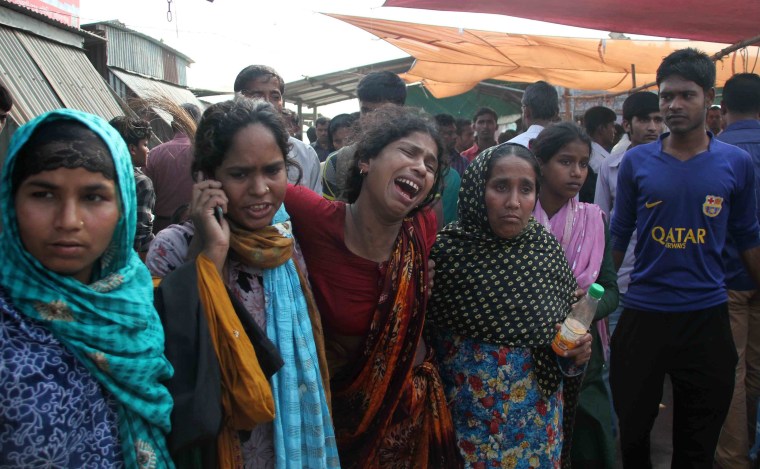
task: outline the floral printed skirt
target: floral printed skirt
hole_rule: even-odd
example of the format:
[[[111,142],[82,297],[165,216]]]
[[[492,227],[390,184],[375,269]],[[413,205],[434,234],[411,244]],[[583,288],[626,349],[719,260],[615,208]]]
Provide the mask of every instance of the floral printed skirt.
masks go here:
[[[468,468],[559,468],[562,445],[562,389],[547,398],[539,390],[533,370],[533,359],[529,348],[513,348],[478,342],[438,328],[433,342],[455,427],[458,447]]]

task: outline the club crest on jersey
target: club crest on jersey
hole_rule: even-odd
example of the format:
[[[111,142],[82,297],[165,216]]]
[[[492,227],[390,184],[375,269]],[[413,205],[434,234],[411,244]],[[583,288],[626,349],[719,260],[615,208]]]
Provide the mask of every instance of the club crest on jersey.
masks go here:
[[[711,195],[707,195],[704,202],[703,207],[703,212],[706,216],[710,217],[714,217],[718,215],[721,211],[722,207],[723,198],[721,197]]]

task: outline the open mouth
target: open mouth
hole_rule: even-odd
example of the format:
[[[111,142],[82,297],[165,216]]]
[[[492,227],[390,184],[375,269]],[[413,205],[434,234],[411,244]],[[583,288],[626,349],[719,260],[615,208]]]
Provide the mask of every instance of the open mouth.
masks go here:
[[[404,196],[410,200],[419,194],[420,188],[418,184],[408,179],[404,178],[397,178],[394,182]]]

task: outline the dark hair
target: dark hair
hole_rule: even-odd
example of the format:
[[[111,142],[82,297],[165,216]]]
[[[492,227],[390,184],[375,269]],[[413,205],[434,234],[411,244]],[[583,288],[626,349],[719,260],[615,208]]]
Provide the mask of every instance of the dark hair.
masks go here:
[[[631,122],[634,117],[644,119],[654,112],[659,112],[659,101],[658,96],[654,93],[646,91],[640,91],[632,94],[625,99],[622,109],[623,117],[627,122]]]
[[[532,119],[546,120],[550,120],[559,114],[559,99],[556,89],[548,83],[544,81],[538,81],[526,87],[522,99],[522,104],[530,110]]]
[[[352,128],[356,124],[357,118],[352,114],[339,114],[331,119],[329,122],[328,131],[328,142],[331,148],[333,147],[333,135],[341,128]]]
[[[321,117],[317,118],[314,124],[315,126],[324,125],[329,125],[330,121],[330,119],[326,117],[323,116],[319,116]]]
[[[492,108],[488,107],[480,107],[473,116],[472,123],[475,123],[480,116],[485,115],[490,115],[494,118],[494,122],[498,120],[498,116],[494,110]]]
[[[517,130],[510,129],[508,130],[503,131],[505,132],[500,133],[497,139],[497,143],[502,144],[500,143],[505,143],[507,142],[518,135],[518,134]]]
[[[467,128],[472,128],[472,123],[470,120],[466,119],[458,118],[460,119],[456,119],[456,134],[461,137],[462,132]]]
[[[140,141],[144,139],[149,140],[152,134],[152,130],[149,122],[143,119],[124,116],[118,116],[111,119],[108,123],[113,127],[114,127],[128,145],[138,145]]]
[[[223,161],[232,144],[235,135],[241,130],[251,125],[259,124],[265,127],[272,133],[276,143],[282,153],[286,166],[298,166],[292,159],[287,157],[290,147],[288,142],[289,134],[283,116],[268,102],[261,100],[254,100],[238,95],[235,99],[218,103],[211,106],[204,112],[196,134],[192,172],[201,171],[210,178]]]
[[[89,171],[101,173],[107,179],[116,181],[116,170],[112,155],[107,145],[96,133],[80,122],[68,119],[62,120],[48,120],[39,125],[18,152],[11,177],[11,185],[14,195],[24,180],[31,176],[42,172],[65,168],[72,169],[83,168]],[[66,141],[65,145],[58,144]]]
[[[359,163],[368,161],[377,157],[386,146],[413,133],[419,132],[429,135],[435,143],[438,168],[436,172],[433,186],[429,193],[420,205],[421,208],[431,203],[439,192],[442,181],[442,175],[445,169],[444,146],[439,134],[435,122],[429,115],[418,109],[399,106],[390,105],[381,107],[369,115],[363,118],[361,135],[357,143],[355,155],[348,176],[345,188],[346,198],[349,203],[355,202],[360,194],[364,177],[359,172]]]
[[[185,103],[179,106],[193,119],[197,124],[201,117],[201,111],[197,105],[190,103]]]
[[[515,156],[528,162],[533,169],[535,174],[535,193],[538,194],[540,190],[541,172],[540,165],[536,157],[529,149],[522,145],[514,143],[505,143],[497,146],[493,152],[491,157],[487,163],[484,181],[487,183],[491,176],[493,168],[498,160],[510,156]]]
[[[588,109],[585,113],[583,119],[586,132],[590,135],[593,135],[598,128],[613,122],[616,120],[616,115],[613,110],[603,106],[596,106]]]
[[[234,82],[234,91],[237,93],[243,90],[250,81],[262,78],[269,80],[273,78],[278,80],[280,93],[284,95],[285,83],[281,76],[271,67],[264,65],[250,65],[242,70],[237,76]]]
[[[317,138],[316,134],[316,130],[314,126],[307,128],[306,134],[309,141],[311,143],[315,142]]]
[[[456,122],[453,116],[449,114],[443,113],[435,115],[436,122],[439,127],[456,126]]]
[[[548,163],[564,146],[573,142],[579,140],[589,147],[589,155],[591,152],[591,139],[583,128],[572,122],[561,122],[549,126],[542,130],[538,137],[532,141],[531,148],[538,160],[543,163]]]
[[[760,114],[760,76],[752,73],[742,73],[735,75],[726,81],[723,90],[723,103],[728,111],[743,114]]]
[[[715,86],[716,70],[715,65],[708,55],[696,49],[692,48],[686,48],[678,50],[665,57],[656,72],[656,82],[658,86],[665,80],[673,76],[678,76],[686,80],[694,82],[705,91],[707,91]]]
[[[13,101],[9,91],[4,87],[0,84],[0,110],[7,112],[9,112],[13,105]]]
[[[362,78],[357,87],[357,96],[360,101],[376,103],[383,102],[389,102],[401,106],[405,104],[407,92],[405,84],[399,76],[389,71],[383,71],[381,72],[371,72]]]

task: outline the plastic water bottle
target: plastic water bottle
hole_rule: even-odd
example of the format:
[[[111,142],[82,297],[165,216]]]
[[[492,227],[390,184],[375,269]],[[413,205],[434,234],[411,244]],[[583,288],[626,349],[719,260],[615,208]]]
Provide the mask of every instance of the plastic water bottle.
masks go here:
[[[571,311],[566,318],[560,330],[555,337],[552,343],[552,348],[557,354],[562,355],[567,351],[575,348],[577,340],[587,333],[594,319],[599,301],[604,293],[604,289],[601,285],[594,283],[590,287],[586,295],[579,301],[573,305]]]

